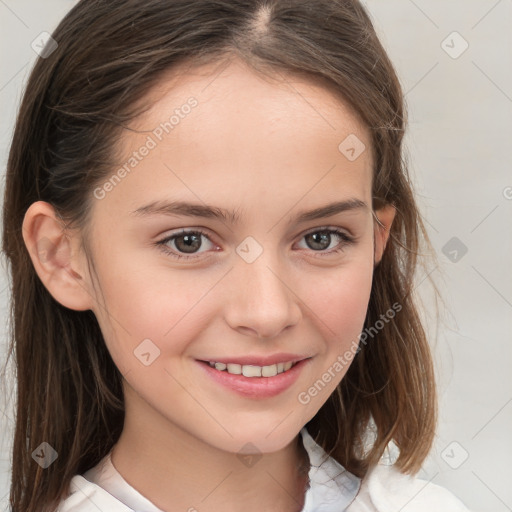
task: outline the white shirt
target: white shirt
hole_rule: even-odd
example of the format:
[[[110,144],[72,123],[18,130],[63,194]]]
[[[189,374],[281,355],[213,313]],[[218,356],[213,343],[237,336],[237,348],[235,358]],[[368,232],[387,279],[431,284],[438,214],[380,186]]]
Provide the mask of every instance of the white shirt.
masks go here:
[[[437,485],[401,473],[392,466],[381,464],[374,467],[362,480],[346,470],[334,459],[328,456],[321,446],[316,443],[304,427],[300,432],[304,446],[310,458],[309,487],[306,492],[303,512],[469,512],[462,502],[447,490]],[[95,466],[81,475],[75,475],[70,482],[70,495],[61,501],[56,512],[164,512],[127,483],[113,465],[109,453]]]

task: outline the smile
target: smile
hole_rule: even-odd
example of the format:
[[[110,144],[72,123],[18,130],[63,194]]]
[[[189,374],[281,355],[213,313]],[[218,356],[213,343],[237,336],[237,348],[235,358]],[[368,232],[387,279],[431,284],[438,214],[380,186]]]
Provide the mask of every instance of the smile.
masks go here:
[[[252,399],[267,399],[278,395],[293,386],[299,377],[303,369],[312,363],[312,356],[289,354],[275,354],[271,356],[246,356],[218,361],[214,359],[206,358],[202,360],[196,360],[197,367],[213,382],[241,396]]]

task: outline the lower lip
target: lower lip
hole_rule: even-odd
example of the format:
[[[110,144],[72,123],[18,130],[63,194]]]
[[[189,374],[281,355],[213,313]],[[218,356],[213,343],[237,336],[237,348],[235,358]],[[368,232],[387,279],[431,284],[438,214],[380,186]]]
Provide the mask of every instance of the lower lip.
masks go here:
[[[219,371],[212,367],[208,363],[201,361],[197,361],[201,368],[213,379],[217,382],[244,397],[256,398],[267,398],[275,396],[283,392],[294,384],[301,372],[304,366],[310,362],[309,358],[298,362],[288,370],[273,377],[246,377],[242,375],[237,375],[231,374],[226,371]]]

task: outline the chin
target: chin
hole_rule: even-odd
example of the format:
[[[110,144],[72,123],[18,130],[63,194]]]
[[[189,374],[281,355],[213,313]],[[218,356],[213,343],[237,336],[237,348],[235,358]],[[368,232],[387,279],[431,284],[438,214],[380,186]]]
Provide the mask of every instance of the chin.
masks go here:
[[[284,426],[278,424],[285,416],[285,415],[277,421],[270,422],[267,424],[260,421],[257,425],[254,421],[246,423],[244,422],[237,423],[236,428],[226,427],[231,436],[222,429],[223,434],[220,437],[216,435],[212,436],[210,430],[204,441],[210,438],[210,444],[211,444],[222,450],[238,454],[239,452],[272,453],[281,450],[287,446],[294,440],[301,430],[302,426],[296,425],[290,425]]]

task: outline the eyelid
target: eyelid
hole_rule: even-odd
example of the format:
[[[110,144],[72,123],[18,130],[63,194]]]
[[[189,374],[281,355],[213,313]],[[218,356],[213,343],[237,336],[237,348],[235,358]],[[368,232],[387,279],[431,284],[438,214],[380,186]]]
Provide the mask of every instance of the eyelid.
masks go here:
[[[323,225],[325,226],[320,226],[312,228],[309,229],[302,233],[302,237],[312,233],[320,232],[325,231],[337,231],[344,234],[347,238],[355,239],[356,237],[347,229],[339,226]]]
[[[204,236],[210,243],[217,247],[218,247],[212,239],[209,233],[204,230],[204,228],[182,228],[177,231],[169,234],[165,236],[161,239],[155,242],[155,245],[165,252],[163,253],[169,254],[178,259],[196,259],[200,257],[196,255],[205,254],[210,251],[205,251],[196,253],[192,253],[189,255],[185,253],[180,253],[168,247],[166,244],[181,236],[193,234]]]
[[[319,226],[321,227],[316,227],[304,232],[300,236],[300,240],[309,235],[309,234],[327,232],[332,236],[339,237],[341,240],[339,244],[333,249],[321,251],[316,251],[309,249],[309,252],[318,253],[318,256],[328,255],[339,252],[347,245],[353,244],[357,241],[357,237],[353,235],[348,233],[346,229],[335,226]]]

